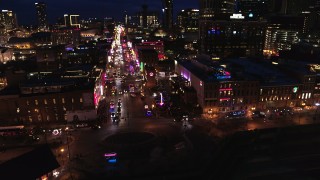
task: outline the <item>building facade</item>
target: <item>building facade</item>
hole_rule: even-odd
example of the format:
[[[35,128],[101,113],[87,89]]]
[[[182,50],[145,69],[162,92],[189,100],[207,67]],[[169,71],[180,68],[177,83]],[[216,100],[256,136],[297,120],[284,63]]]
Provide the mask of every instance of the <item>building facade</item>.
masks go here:
[[[5,27],[6,32],[13,29],[17,27],[17,20],[16,15],[13,11],[9,10],[2,10],[0,13],[0,21]]]
[[[174,4],[173,0],[163,0],[163,5],[164,21],[164,27],[170,29],[173,27],[173,2]]]
[[[243,56],[257,56],[262,55],[264,44],[266,21],[246,21],[235,19],[231,19],[229,20],[217,20],[208,22],[201,24],[200,31],[200,42],[201,52],[205,54],[222,57]]]
[[[199,10],[197,9],[185,9],[187,10],[183,10],[178,14],[178,18],[177,25],[182,28],[184,32],[198,32],[199,26]]]
[[[41,29],[46,29],[48,27],[47,14],[46,7],[47,9],[46,3],[42,2],[37,2],[39,3],[35,3],[37,19],[38,23],[38,28]]]

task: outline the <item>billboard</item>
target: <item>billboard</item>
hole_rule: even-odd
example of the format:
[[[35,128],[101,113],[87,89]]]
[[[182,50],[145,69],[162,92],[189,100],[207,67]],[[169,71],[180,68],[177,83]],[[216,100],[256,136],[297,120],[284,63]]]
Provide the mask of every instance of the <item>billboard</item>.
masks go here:
[[[96,110],[92,109],[93,110],[84,110],[68,111],[66,112],[67,116],[67,122],[71,122],[84,121],[96,120],[97,118],[97,114]]]

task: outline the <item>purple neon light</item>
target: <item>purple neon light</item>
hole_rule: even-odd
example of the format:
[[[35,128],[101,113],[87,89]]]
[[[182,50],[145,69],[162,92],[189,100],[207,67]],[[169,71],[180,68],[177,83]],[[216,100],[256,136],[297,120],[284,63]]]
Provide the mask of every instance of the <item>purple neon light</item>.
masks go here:
[[[223,101],[230,100],[230,98],[221,98],[220,101]]]
[[[219,89],[219,91],[231,91],[233,89],[231,88],[221,88],[223,89]]]
[[[108,153],[104,154],[104,157],[112,157],[117,156],[117,153]]]

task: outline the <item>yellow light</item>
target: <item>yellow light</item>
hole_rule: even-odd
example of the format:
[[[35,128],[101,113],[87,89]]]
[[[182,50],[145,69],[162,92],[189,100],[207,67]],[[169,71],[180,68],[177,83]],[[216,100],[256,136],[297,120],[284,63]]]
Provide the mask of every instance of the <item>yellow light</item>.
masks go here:
[[[64,151],[63,147],[61,150],[60,148],[60,152],[64,152]]]

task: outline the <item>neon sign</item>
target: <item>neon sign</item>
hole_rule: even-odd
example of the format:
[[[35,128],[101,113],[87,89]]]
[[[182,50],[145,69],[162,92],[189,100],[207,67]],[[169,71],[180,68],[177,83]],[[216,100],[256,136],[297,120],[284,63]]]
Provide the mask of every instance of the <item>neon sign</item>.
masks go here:
[[[161,92],[160,94],[160,98],[161,96],[160,101],[160,106],[163,106],[164,104],[163,100],[163,96]]]
[[[232,88],[221,88],[223,89],[219,89],[219,91],[232,91]]]
[[[298,89],[298,87],[293,87],[292,91],[293,93],[297,93]]]
[[[230,16],[230,19],[244,19],[245,17],[241,14],[232,14],[234,15]]]

